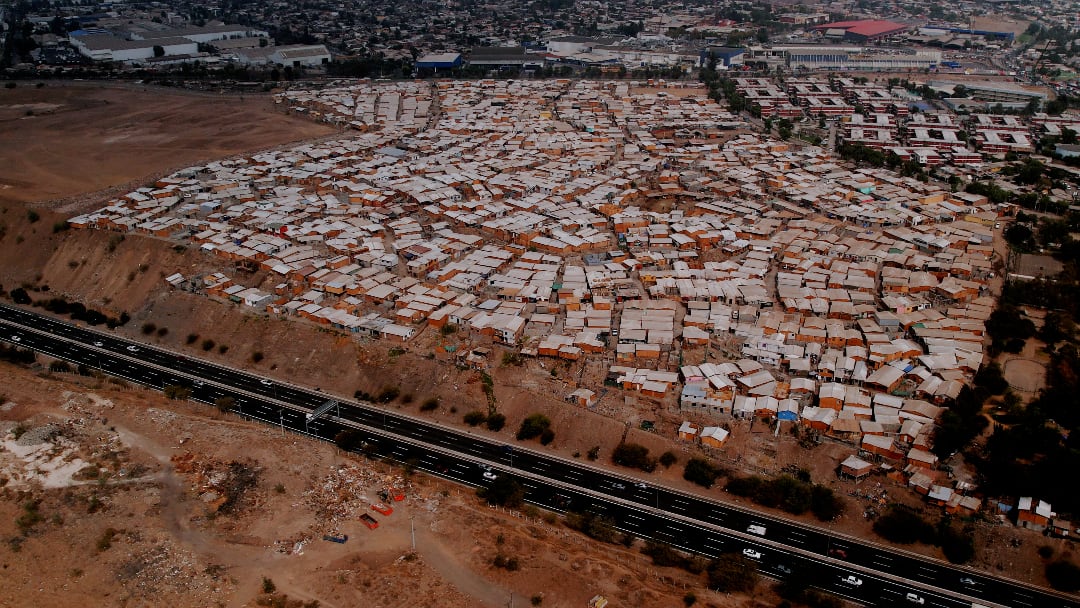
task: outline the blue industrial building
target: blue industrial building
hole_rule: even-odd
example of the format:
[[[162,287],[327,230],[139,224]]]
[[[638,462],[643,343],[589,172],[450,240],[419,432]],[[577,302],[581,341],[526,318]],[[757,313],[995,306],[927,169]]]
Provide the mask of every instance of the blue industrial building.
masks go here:
[[[439,53],[425,55],[419,58],[416,63],[416,68],[421,69],[452,69],[461,67],[463,61],[460,53]]]
[[[724,47],[710,46],[702,50],[699,57],[699,61],[701,66],[707,65],[710,57],[715,57],[718,66],[729,67],[733,65],[740,65],[743,63],[742,58],[745,52],[745,48]]]

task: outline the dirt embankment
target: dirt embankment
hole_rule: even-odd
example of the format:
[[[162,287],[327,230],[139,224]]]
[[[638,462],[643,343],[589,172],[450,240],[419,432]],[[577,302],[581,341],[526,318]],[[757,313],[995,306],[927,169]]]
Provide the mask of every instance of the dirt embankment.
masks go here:
[[[36,203],[91,193],[183,167],[244,152],[249,152],[333,133],[334,129],[302,118],[288,116],[276,111],[270,95],[211,97],[178,94],[155,87],[139,90],[67,85],[49,81],[40,88],[25,82],[13,89],[0,89],[0,202]]]
[[[543,606],[578,607],[599,592],[619,606],[681,607],[685,591],[693,589],[704,606],[759,606],[747,597],[715,595],[701,588],[703,579],[672,569],[652,567],[637,548],[595,543],[565,528],[554,517],[528,516],[483,507],[471,489],[336,452],[331,445],[291,435],[189,402],[169,401],[154,391],[119,387],[109,380],[65,374],[45,375],[0,363],[0,385],[6,387],[0,407],[0,570],[0,605],[51,608],[89,602],[98,606],[253,606],[269,599],[264,590],[274,587],[276,595],[329,607],[418,605],[451,608],[501,607],[513,596],[519,606],[539,595]],[[404,490],[405,500],[388,502],[393,514],[376,513],[370,506],[388,484]],[[369,531],[358,519],[364,513],[376,516],[380,527]],[[515,569],[494,567],[496,556],[515,560]],[[348,535],[344,544],[323,541],[324,534]],[[764,582],[756,598],[776,604]]]

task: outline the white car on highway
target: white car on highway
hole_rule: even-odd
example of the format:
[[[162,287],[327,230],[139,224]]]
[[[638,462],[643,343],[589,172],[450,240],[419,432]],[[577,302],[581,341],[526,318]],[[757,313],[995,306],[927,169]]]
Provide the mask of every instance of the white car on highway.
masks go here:
[[[16,342],[16,343],[21,342],[21,337],[16,335],[12,335],[14,336],[11,336],[11,341]]]
[[[756,560],[760,560],[762,557],[762,553],[753,549],[749,548],[745,548],[742,552],[745,557]]]
[[[138,352],[139,348],[134,345],[128,345],[126,349],[131,352],[134,353]]]
[[[862,585],[863,581],[859,578],[853,575],[848,575],[840,578],[840,582],[857,587]]]
[[[493,480],[497,479],[497,475],[493,472],[489,470],[485,470],[482,476],[485,479],[493,481]]]
[[[921,605],[925,604],[925,599],[915,593],[908,592],[905,597],[907,601],[914,604]]]

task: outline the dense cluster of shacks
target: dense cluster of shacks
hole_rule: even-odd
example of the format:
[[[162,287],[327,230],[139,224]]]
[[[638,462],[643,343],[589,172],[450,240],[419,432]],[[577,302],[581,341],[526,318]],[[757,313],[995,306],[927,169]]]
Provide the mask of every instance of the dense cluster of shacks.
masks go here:
[[[756,136],[692,85],[646,87],[625,81],[445,82],[364,84],[314,91],[290,91],[279,98],[288,111],[329,116],[348,131],[338,139],[187,168],[70,220],[72,226],[184,239],[223,261],[222,272],[195,278],[176,274],[165,279],[176,287],[197,281],[206,294],[271,314],[299,318],[366,338],[406,343],[425,327],[454,326],[477,343],[489,341],[527,355],[568,360],[600,358],[609,364],[608,382],[716,418],[763,416],[803,425],[857,446],[865,458],[885,460],[920,484],[938,465],[930,451],[934,421],[983,362],[983,325],[993,307],[986,283],[993,274],[993,226],[999,210],[981,198],[878,170],[851,170],[817,147],[799,148]],[[719,337],[736,346],[727,356],[683,366],[681,353],[709,347]],[[257,286],[244,285],[234,267],[263,270],[270,278]],[[597,394],[584,386],[570,400],[588,407]],[[712,430],[701,440],[722,446],[726,434]]]

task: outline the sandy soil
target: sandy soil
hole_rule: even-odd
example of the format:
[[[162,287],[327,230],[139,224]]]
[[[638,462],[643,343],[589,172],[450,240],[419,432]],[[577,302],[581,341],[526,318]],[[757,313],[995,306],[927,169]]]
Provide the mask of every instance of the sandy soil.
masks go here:
[[[271,579],[279,595],[327,606],[384,606],[499,607],[513,595],[519,606],[540,595],[544,606],[580,606],[599,592],[618,605],[679,607],[686,590],[693,589],[705,606],[743,606],[774,605],[767,583],[762,582],[755,601],[741,596],[717,596],[701,588],[701,579],[675,570],[653,568],[635,548],[600,545],[564,528],[556,519],[486,508],[469,489],[336,452],[332,446],[292,436],[191,403],[166,400],[158,394],[67,374],[45,377],[6,364],[0,365],[0,382],[7,388],[0,412],[0,431],[5,441],[0,452],[0,565],[5,583],[0,590],[0,605],[67,606],[84,597],[101,606],[251,606],[263,596],[263,579]],[[257,472],[257,482],[242,493],[235,510],[215,510],[232,462]],[[406,497],[388,517],[374,512],[369,506],[388,483],[405,489]],[[57,476],[39,455],[48,453],[54,461],[77,463],[77,471]],[[512,572],[491,566],[498,554],[519,559],[520,569]],[[14,522],[34,503],[39,521],[20,528]],[[371,531],[357,521],[361,513],[374,514],[381,524]],[[44,439],[28,439],[47,423],[58,431]],[[346,544],[324,542],[323,534],[348,534]],[[410,523],[415,527],[416,551],[412,553]],[[13,429],[17,426],[24,432],[16,442]]]
[[[170,171],[195,163],[333,133],[331,128],[275,111],[268,95],[229,96],[220,98],[171,92],[157,87],[151,90],[136,86],[127,89],[49,82],[40,89],[27,82],[14,89],[0,89],[0,201],[41,202],[97,191],[151,175]]]

